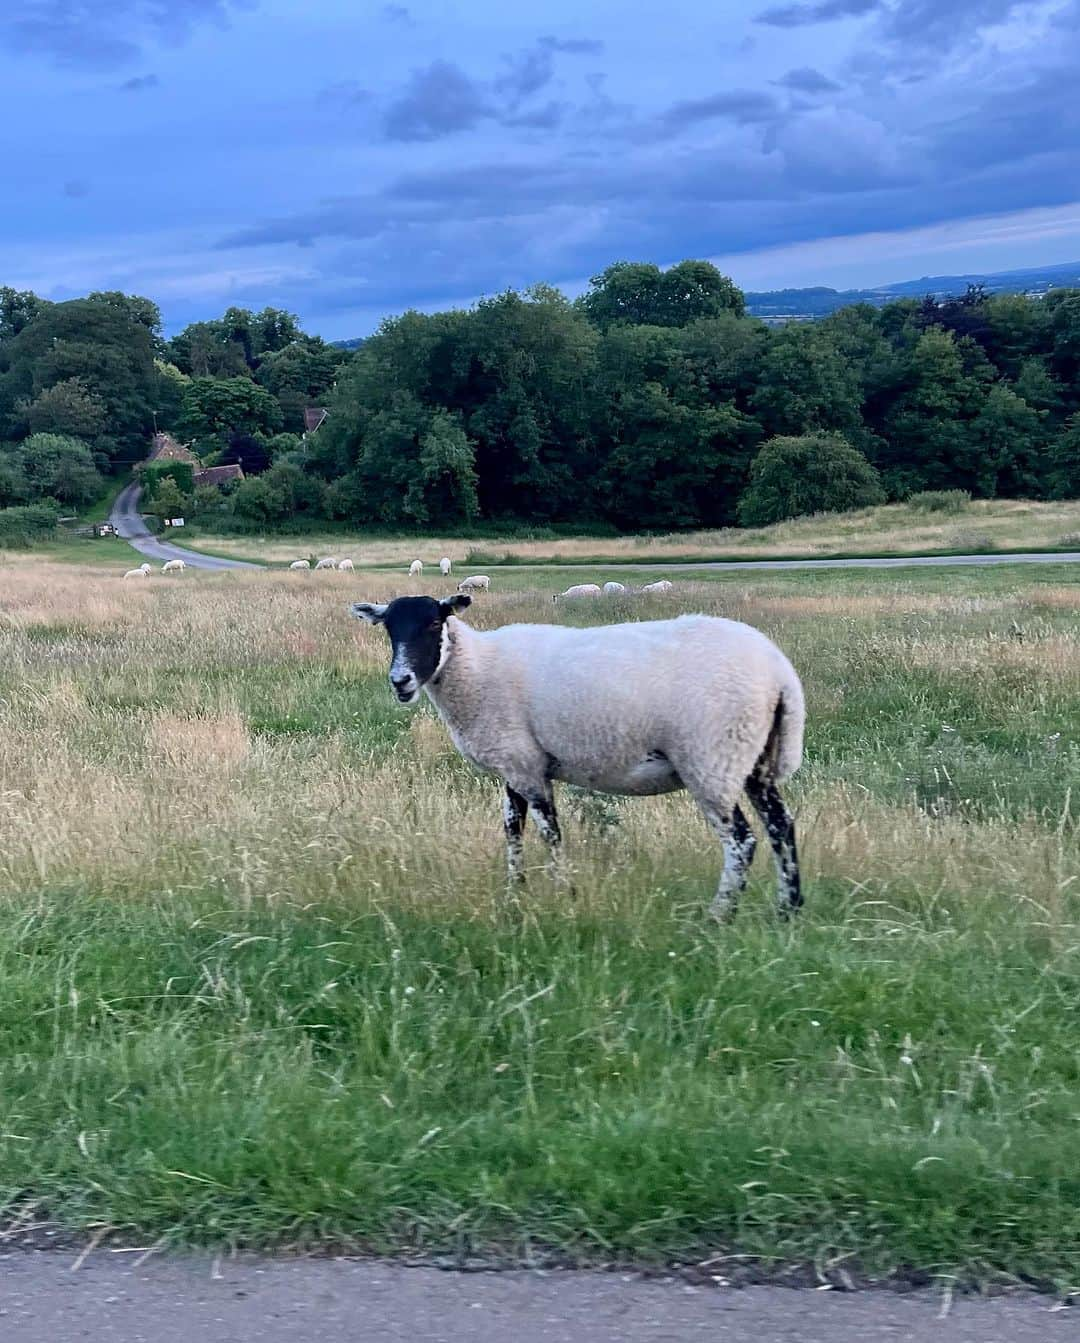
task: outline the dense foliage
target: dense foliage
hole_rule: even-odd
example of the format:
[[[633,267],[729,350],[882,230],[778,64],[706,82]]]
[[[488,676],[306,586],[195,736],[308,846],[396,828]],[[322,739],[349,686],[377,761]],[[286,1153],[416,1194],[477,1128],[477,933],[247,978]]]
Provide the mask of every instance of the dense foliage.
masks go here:
[[[265,526],[300,518],[415,527],[513,520],[654,529],[726,525],[933,491],[965,491],[977,497],[1061,498],[1080,494],[1080,291],[1061,289],[1037,298],[970,290],[961,297],[846,307],[823,320],[771,328],[745,313],[742,293],[709,263],[692,261],[668,269],[633,262],[611,265],[574,303],[547,285],[482,300],[471,311],[407,312],[350,350],[305,335],[287,312],[237,309],[162,340],[158,310],[145,299],[110,293],[58,304],[0,289],[0,507],[49,498],[74,505],[91,491],[88,470],[108,471],[143,456],[154,422],[194,447],[205,464],[238,463],[246,479],[222,491],[200,487],[171,502],[225,524]],[[36,463],[39,445],[59,439],[84,445],[87,460]],[[325,425],[304,436],[304,409],[327,406]]]

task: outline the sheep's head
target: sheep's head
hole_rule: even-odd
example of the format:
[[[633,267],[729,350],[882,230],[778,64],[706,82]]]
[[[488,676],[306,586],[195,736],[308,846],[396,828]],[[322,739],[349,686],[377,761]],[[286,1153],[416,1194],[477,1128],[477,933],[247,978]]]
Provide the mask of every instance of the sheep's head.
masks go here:
[[[471,604],[471,598],[464,594],[457,594],[440,600],[426,596],[400,597],[385,605],[362,602],[353,604],[350,609],[355,617],[372,624],[383,624],[392,644],[392,660],[389,675],[392,688],[401,704],[412,704],[418,699],[421,689],[438,674],[449,651],[450,637],[446,629],[447,619]]]

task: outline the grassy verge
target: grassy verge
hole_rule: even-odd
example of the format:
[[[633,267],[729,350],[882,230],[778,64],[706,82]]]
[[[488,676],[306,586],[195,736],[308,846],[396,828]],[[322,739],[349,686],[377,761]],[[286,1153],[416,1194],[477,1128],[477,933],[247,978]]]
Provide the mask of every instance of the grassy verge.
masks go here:
[[[1080,590],[1069,567],[708,576],[663,602],[556,608],[555,619],[582,622],[700,609],[752,621],[778,638],[804,675],[810,709],[807,764],[794,785],[809,906],[795,929],[771,918],[772,878],[762,858],[737,924],[717,930],[703,916],[721,865],[715,843],[684,796],[613,803],[568,793],[561,799],[577,893],[572,902],[545,881],[537,840],[529,838],[530,882],[518,905],[503,896],[498,789],[463,763],[432,716],[395,709],[387,692],[385,637],[344,617],[356,583],[346,575],[230,574],[128,585],[33,558],[6,563],[0,673],[0,1205],[35,1205],[68,1225],[178,1243],[341,1246],[661,1260],[727,1250],[778,1260],[852,1256],[871,1270],[1080,1282],[1080,842],[1071,801],[1080,786]],[[553,618],[546,583],[520,568],[468,613],[478,625]]]

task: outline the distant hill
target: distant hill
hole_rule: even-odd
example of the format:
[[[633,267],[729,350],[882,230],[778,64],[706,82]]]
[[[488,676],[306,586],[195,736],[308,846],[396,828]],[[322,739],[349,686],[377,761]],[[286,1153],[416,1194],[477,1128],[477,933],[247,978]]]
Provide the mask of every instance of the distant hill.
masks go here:
[[[746,293],[747,311],[767,322],[779,323],[794,320],[814,320],[825,316],[839,308],[856,303],[868,303],[879,306],[896,299],[932,295],[939,297],[962,294],[970,284],[981,284],[988,292],[1021,292],[1031,294],[1043,294],[1052,288],[1080,286],[1080,261],[1052,266],[1018,269],[999,272],[930,276],[896,282],[869,289],[838,290],[822,286]]]

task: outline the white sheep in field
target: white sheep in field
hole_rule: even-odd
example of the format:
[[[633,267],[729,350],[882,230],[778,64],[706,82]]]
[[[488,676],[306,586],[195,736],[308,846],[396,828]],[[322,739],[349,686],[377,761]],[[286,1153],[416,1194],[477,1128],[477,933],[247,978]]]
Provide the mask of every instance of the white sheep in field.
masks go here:
[[[410,577],[418,577],[422,575],[423,571],[423,565],[422,561],[418,559],[414,559],[411,563],[409,567],[408,573]]]
[[[671,581],[667,580],[660,580],[641,587],[640,592],[644,594],[665,594],[669,592],[673,589],[673,585]]]
[[[787,658],[764,634],[742,623],[700,615],[581,629],[547,625],[511,625],[478,632],[456,617],[472,600],[459,594],[437,601],[430,597],[400,597],[389,604],[357,603],[350,609],[358,619],[385,626],[392,645],[390,680],[399,701],[411,705],[425,690],[464,757],[505,781],[504,819],[510,880],[522,876],[522,831],[530,811],[558,869],[560,835],[551,781],[624,795],[654,795],[687,788],[724,846],[723,870],[712,911],[719,918],[733,915],[757,843],[738,802],[744,792],[766,828],[779,876],[778,907],[783,915],[792,913],[802,904],[794,825],[777,787],[800,766],[805,715],[802,684]]]
[[[301,559],[292,562],[289,566],[290,571],[310,570],[311,566],[309,560]]]
[[[472,575],[461,581],[458,585],[458,591],[461,593],[471,593],[477,591],[489,591],[491,580],[489,576],[485,575]]]
[[[444,556],[439,561],[440,574],[444,577],[449,576],[452,571],[452,563],[449,557]]]
[[[602,591],[599,585],[594,583],[573,585],[560,594],[553,595],[553,604],[563,599],[571,599],[600,596]]]
[[[622,594],[626,592],[625,584],[613,581],[608,581],[603,584],[602,593],[609,596]]]
[[[339,571],[354,571],[354,563],[352,559],[348,558],[341,560],[337,566]]]
[[[126,571],[123,577],[126,579],[139,577],[148,578],[151,574],[152,568],[149,563],[145,562],[137,568]]]
[[[337,560],[328,556],[317,561],[315,568],[317,571],[324,570],[337,570]]]
[[[164,574],[173,573],[182,573],[187,567],[183,559],[176,558],[168,560],[161,569]]]

